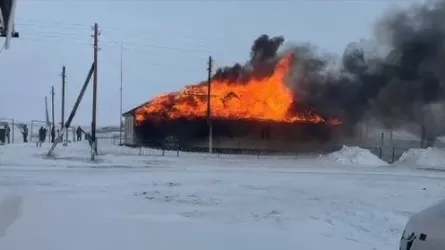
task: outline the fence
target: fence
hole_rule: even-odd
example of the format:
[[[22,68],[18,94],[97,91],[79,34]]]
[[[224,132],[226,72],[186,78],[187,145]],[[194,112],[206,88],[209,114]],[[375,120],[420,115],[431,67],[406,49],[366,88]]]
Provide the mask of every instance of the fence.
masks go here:
[[[120,141],[119,136],[98,137],[98,154],[104,154],[127,155],[154,156],[174,156],[178,157],[183,156],[209,156],[207,146],[200,147],[180,146],[175,144],[175,142],[157,141],[153,141],[145,144],[150,146],[143,147],[141,146],[134,147],[120,146]],[[374,140],[368,138],[367,140],[351,141],[343,144],[350,145],[355,145],[369,150],[380,158],[388,162],[395,162],[405,152],[411,148],[420,148],[420,142],[415,140],[397,140],[391,139],[390,141]],[[255,149],[237,148],[236,146],[231,148],[215,148],[211,157],[231,157],[229,156],[256,158],[259,159],[263,157],[296,158],[303,156],[307,156],[308,152],[305,153],[300,150],[296,150],[288,152],[279,151],[274,151],[263,149]],[[0,118],[0,128],[7,124],[11,127],[10,138],[10,143],[22,143],[23,139],[22,132],[25,124],[28,128],[29,132],[28,139],[29,142],[35,142],[38,137],[38,131],[42,126],[45,127],[46,123],[42,121],[18,122],[13,119]],[[311,151],[312,154],[317,154],[335,151],[341,148],[341,145],[328,145],[323,148],[319,148],[319,151]],[[68,141],[75,141],[75,128],[69,128],[68,137]],[[433,146],[440,148],[445,148],[445,143],[438,141]],[[49,140],[49,135],[50,131],[48,128],[47,143]]]
[[[50,141],[50,129],[44,121],[33,120],[29,122],[19,122],[13,119],[0,118],[0,128],[4,128],[6,124],[10,127],[10,137],[9,143],[23,143],[24,141],[23,134],[22,134],[24,126],[26,125],[28,129],[28,136],[27,138],[28,142],[37,142],[38,138],[38,132],[41,127],[47,128],[47,137],[46,135],[47,140],[45,141]],[[75,128],[71,127],[68,130],[68,141],[74,141],[75,137]],[[4,143],[8,143],[7,138]],[[57,125],[56,128],[57,130]]]
[[[30,123],[19,122],[15,121],[17,120],[5,118],[0,118],[0,127],[4,128],[5,124],[6,125],[10,126],[9,143],[16,143],[23,142],[23,138],[22,133],[24,125],[26,125],[29,129]],[[8,143],[8,140],[6,139],[5,143]]]
[[[137,156],[164,156],[187,157],[193,156],[200,157],[204,156],[219,157],[229,157],[233,156],[247,158],[254,158],[258,159],[265,158],[279,158],[296,159],[313,155],[318,155],[321,153],[326,153],[338,150],[343,146],[341,145],[330,145],[315,152],[303,152],[299,151],[289,152],[276,152],[268,150],[254,149],[240,149],[235,148],[227,149],[222,149],[214,148],[212,156],[208,154],[208,148],[200,147],[182,147],[159,141],[152,141],[146,144],[151,144],[151,147],[136,146],[132,147],[120,145],[119,138],[103,137],[97,137],[98,154],[102,155],[107,154]],[[418,148],[418,142],[417,146],[397,145],[378,146],[366,145],[355,145],[362,148],[367,149],[384,161],[391,163],[397,161],[403,153],[412,148]]]

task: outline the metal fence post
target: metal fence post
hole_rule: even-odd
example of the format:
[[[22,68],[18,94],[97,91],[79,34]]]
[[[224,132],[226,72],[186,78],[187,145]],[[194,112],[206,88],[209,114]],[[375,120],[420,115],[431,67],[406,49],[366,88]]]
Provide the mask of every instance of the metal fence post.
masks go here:
[[[395,147],[393,147],[392,150],[392,162],[390,163],[394,163],[395,159]]]
[[[15,121],[16,120],[12,119],[12,130],[11,128],[12,136],[12,143],[14,143],[15,139],[15,131],[14,133],[15,129]]]
[[[32,119],[30,129],[30,142],[32,142],[33,136],[33,128],[34,122]]]
[[[99,155],[100,153],[100,139],[102,138],[97,138],[96,141],[97,154]]]

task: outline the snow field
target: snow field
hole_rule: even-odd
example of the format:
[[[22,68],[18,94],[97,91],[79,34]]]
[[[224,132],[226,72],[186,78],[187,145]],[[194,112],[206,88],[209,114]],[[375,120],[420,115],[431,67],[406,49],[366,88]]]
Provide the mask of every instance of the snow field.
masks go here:
[[[39,250],[110,249],[278,249],[396,249],[404,226],[409,216],[444,197],[445,193],[445,173],[421,171],[406,167],[393,167],[363,168],[330,160],[317,158],[293,159],[267,159],[191,157],[135,157],[108,155],[100,156],[98,161],[90,163],[88,144],[82,142],[56,148],[56,158],[44,158],[50,144],[38,149],[33,144],[0,146],[0,231],[5,224],[9,224],[0,239],[0,249],[35,249]],[[4,213],[2,203],[9,200],[6,207],[18,207],[19,213]]]

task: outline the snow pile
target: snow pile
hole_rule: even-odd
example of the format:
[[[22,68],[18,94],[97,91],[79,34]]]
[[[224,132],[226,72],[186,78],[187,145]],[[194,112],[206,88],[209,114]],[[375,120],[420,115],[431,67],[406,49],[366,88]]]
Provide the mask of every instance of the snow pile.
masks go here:
[[[369,150],[354,146],[346,146],[344,145],[341,150],[329,154],[325,157],[329,160],[332,160],[343,164],[360,165],[371,165],[375,166],[380,165],[384,165],[388,164],[379,158]]]
[[[445,169],[445,152],[443,149],[433,148],[430,147],[425,149],[410,149],[406,152],[399,158],[398,163],[409,164],[419,165],[426,166],[433,166],[435,167],[440,166]]]

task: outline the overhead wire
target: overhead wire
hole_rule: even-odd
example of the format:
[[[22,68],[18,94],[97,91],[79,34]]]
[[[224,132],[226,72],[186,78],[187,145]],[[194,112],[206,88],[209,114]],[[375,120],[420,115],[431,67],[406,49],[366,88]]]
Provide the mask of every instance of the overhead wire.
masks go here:
[[[30,33],[28,29],[25,37],[25,35],[21,37],[21,41],[28,41],[49,43],[74,44],[85,46],[91,46],[92,42],[87,39],[83,36],[71,33],[57,32],[44,32],[32,31]],[[149,48],[161,49],[178,52],[193,52],[184,56],[188,58],[192,55],[202,61],[207,60],[208,54],[203,54],[203,51],[190,49],[186,48],[165,46],[153,44],[145,45],[134,43],[124,43],[124,50],[130,51],[135,49],[141,51],[149,52]],[[151,68],[165,69],[172,66],[170,61],[162,62],[157,55],[157,57],[148,57],[152,59],[147,64]],[[111,45],[115,48],[114,52],[119,50],[118,46],[122,43],[114,40],[108,40],[105,35],[101,40],[101,49],[110,52],[112,51],[106,47]],[[182,69],[186,69],[190,71],[196,71],[200,65],[196,68],[190,67],[188,63],[177,66]],[[105,57],[109,58],[115,53],[102,53]],[[161,72],[159,69],[150,73],[157,72]],[[197,53],[201,54],[203,56],[198,56]],[[179,61],[184,60],[181,57]]]
[[[137,42],[131,41],[120,41],[113,39],[109,39],[108,34],[103,32],[101,35],[101,46],[112,45],[114,46],[123,42],[124,42],[126,49],[131,50],[139,50],[148,51],[151,49],[160,49],[168,51],[174,51],[183,53],[187,51],[190,55],[194,55],[200,58],[207,58],[211,51],[202,46],[204,44],[198,44],[198,46],[172,46],[163,44],[141,41]],[[80,34],[73,32],[66,32],[28,29],[21,37],[21,40],[26,41],[26,38],[31,38],[34,40],[40,40],[64,43],[69,43],[88,44],[89,37],[85,38],[88,33],[85,33],[85,36],[81,36]]]
[[[32,21],[28,23],[20,21],[16,23],[17,27],[24,27],[33,29],[34,27],[36,32],[40,32],[49,29],[53,32],[58,29],[64,28],[64,30],[67,30],[81,32],[91,32],[91,29],[85,28],[85,25],[80,26],[79,24],[75,24],[71,25],[68,23],[62,23],[66,27],[61,26],[59,22],[49,22],[37,24]],[[162,36],[162,34],[157,34],[143,31],[139,30],[133,30],[125,28],[113,27],[113,29],[109,29],[101,27],[101,31],[102,35],[105,34],[112,34],[116,32],[120,34],[124,33],[123,31],[129,32],[133,31],[134,32],[139,31],[136,33],[138,38],[145,38],[144,36],[148,36],[146,38],[165,38],[171,41],[170,37]],[[205,47],[205,44],[198,42],[196,38],[190,38],[181,34],[180,37],[180,43],[191,42],[195,46],[201,47]],[[57,33],[61,33],[66,34],[66,32],[57,31]],[[175,40],[178,40],[178,37],[175,37]],[[76,33],[70,33],[73,34],[78,34]],[[219,36],[217,39],[220,40]]]
[[[17,27],[26,27],[26,32],[22,35],[20,40],[25,41],[30,40],[36,42],[69,44],[86,45],[92,45],[92,41],[90,41],[91,27],[81,23],[75,23],[56,21],[47,21],[27,19],[18,20]],[[149,32],[137,32],[139,41],[118,41],[112,38],[113,32],[118,32],[123,31],[118,28],[113,27],[113,29],[101,29],[101,34],[100,43],[103,50],[108,46],[115,46],[119,45],[123,42],[125,50],[131,51],[133,50],[142,51],[148,53],[153,53],[153,49],[179,53],[188,58],[191,57],[199,58],[199,60],[206,60],[212,52],[203,43],[199,43],[194,39],[187,39],[187,37],[181,36],[175,37],[174,41],[183,46],[176,46],[166,45],[164,41],[153,43],[159,36]],[[172,62],[165,63],[166,65],[159,65],[159,54],[155,60],[150,60],[151,65],[157,64],[158,67],[164,67]],[[140,34],[145,35],[150,38],[148,43]],[[185,67],[191,70],[196,70],[190,68],[188,63]],[[214,40],[222,40],[218,38]],[[183,52],[187,52],[186,56]],[[183,61],[183,58],[178,59]],[[129,30],[125,28],[126,32]]]
[[[174,38],[180,37],[180,43],[189,43],[202,47],[206,45],[197,41],[197,36],[193,34],[181,32],[183,30],[167,30],[164,26],[162,30],[157,29],[151,30],[147,30],[147,28],[153,28],[157,26],[145,26],[143,30],[137,28],[113,26],[112,28],[104,27],[100,28],[102,33],[119,34],[119,35],[127,33],[137,34],[137,37],[143,37],[148,39],[152,39],[153,37],[160,38],[171,41],[171,36],[164,35],[167,33],[175,33],[176,37]],[[46,29],[58,29],[62,28],[79,31],[86,31],[91,32],[87,25],[78,23],[74,23],[55,21],[27,20],[21,20],[19,19],[16,25],[21,26],[33,28]],[[231,43],[238,42],[246,42],[241,39],[237,39],[237,37],[233,37],[221,36],[213,34],[211,37],[213,41],[223,41]],[[209,37],[207,33],[204,37]]]
[[[177,36],[173,39],[159,40],[159,35],[147,32],[145,34],[147,38],[139,36],[139,34],[145,32],[139,32],[136,39],[130,40],[127,39],[118,41],[112,37],[115,33],[111,33],[106,29],[101,35],[101,46],[104,48],[108,46],[117,46],[124,42],[124,49],[128,51],[138,51],[146,53],[152,53],[159,50],[165,51],[165,53],[176,53],[182,62],[185,58],[195,58],[201,61],[207,60],[209,55],[216,53],[211,50],[203,42],[196,42],[197,39],[185,39],[182,35]],[[89,36],[92,29],[85,29],[86,25],[82,25],[77,23],[59,22],[46,22],[34,23],[34,19],[27,22],[19,22],[19,25],[27,23],[26,33],[22,34],[23,39],[31,36],[33,41],[44,40],[42,42],[72,43],[81,45],[86,44],[91,45]],[[239,43],[242,42],[228,39],[222,43]],[[161,58],[157,52],[153,61],[160,61]],[[174,41],[181,45],[169,45],[170,41]],[[116,33],[120,33],[119,29],[113,29]],[[46,24],[47,27],[41,28],[41,24]],[[223,41],[220,38],[210,39],[214,40]],[[221,61],[221,66],[226,64]],[[62,29],[64,31],[54,31]],[[184,64],[188,66],[190,64]],[[61,23],[65,25],[60,25]]]
[[[76,34],[71,33],[55,32],[41,32],[33,31],[21,36],[21,40],[25,42],[27,38],[29,38],[46,41],[51,41],[65,43],[70,43],[89,44],[85,38]],[[189,52],[202,55],[207,57],[210,52],[205,50],[182,47],[169,46],[165,45],[149,43],[145,44],[146,43],[128,42],[124,42],[126,49],[131,50],[136,49],[138,50],[159,49],[182,52]],[[116,40],[106,39],[101,39],[101,46],[110,45],[114,46],[120,42]],[[60,40],[51,40],[55,38]]]
[[[172,66],[170,62],[162,63],[158,61],[150,61],[147,65],[147,69],[143,71],[135,69],[135,68],[130,66],[126,66],[125,69],[126,75],[139,76],[145,80],[143,80],[148,86],[152,86],[160,83],[160,79],[164,78],[165,74],[164,74],[162,69],[170,68],[171,70]],[[114,70],[115,80],[120,78],[118,73],[120,70],[120,59],[121,58],[117,59],[115,54],[111,53],[103,54],[106,59],[105,60],[112,62]],[[178,66],[189,71],[197,71],[197,68],[193,69],[182,65]],[[133,83],[126,83],[127,86]],[[206,67],[201,67],[204,69]],[[203,72],[203,77],[205,75]]]

